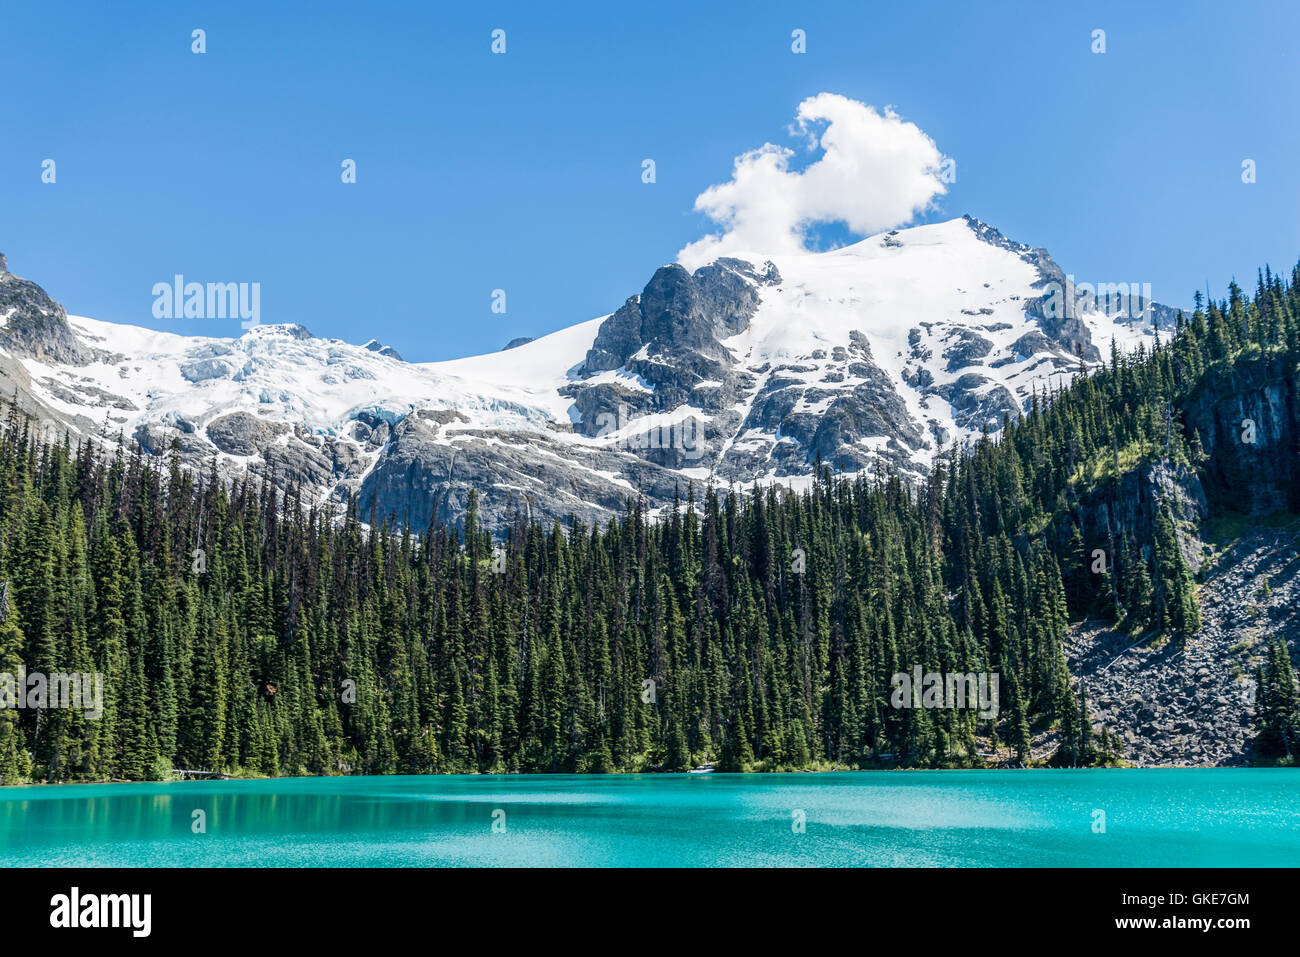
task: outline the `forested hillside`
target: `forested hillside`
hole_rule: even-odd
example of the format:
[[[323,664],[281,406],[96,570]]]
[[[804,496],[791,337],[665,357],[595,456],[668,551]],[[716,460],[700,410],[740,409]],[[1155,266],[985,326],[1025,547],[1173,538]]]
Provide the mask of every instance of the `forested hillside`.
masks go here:
[[[1055,763],[1074,765],[1116,760],[1109,735],[1093,733],[1082,691],[1068,675],[1062,644],[1071,618],[1110,616],[1132,631],[1187,642],[1200,626],[1195,583],[1168,503],[1154,502],[1151,521],[1100,541],[1079,514],[1084,499],[1121,489],[1123,476],[1155,460],[1203,471],[1231,493],[1231,442],[1255,443],[1254,433],[1203,435],[1197,416],[1236,368],[1264,366],[1288,385],[1293,419],[1300,352],[1300,266],[1288,281],[1266,272],[1249,298],[1233,283],[1227,300],[1203,302],[1151,349],[1120,356],[1033,402],[1024,419],[942,459],[920,489],[889,473],[844,479],[824,471],[809,492],[683,487],[677,507],[651,520],[637,501],[605,528],[514,523],[506,541],[492,541],[471,503],[463,539],[450,528],[399,529],[354,501],[343,523],[260,480],[227,485],[182,469],[174,456],[114,451],[33,435],[29,422],[11,411],[0,433],[0,672],[103,672],[104,715],[45,708],[0,710],[0,772],[7,781],[164,778],[173,767],[250,774],[679,770],[710,760],[724,769],[980,765],[994,746],[999,758],[1027,762],[1034,731],[1056,730]],[[919,666],[926,672],[999,672],[1002,712],[991,721],[970,710],[891,707],[891,675]],[[1260,679],[1261,755],[1286,760],[1296,747],[1300,716],[1287,648],[1275,643]],[[1293,444],[1296,422],[1258,422],[1268,441]],[[1295,509],[1295,461],[1277,476]]]

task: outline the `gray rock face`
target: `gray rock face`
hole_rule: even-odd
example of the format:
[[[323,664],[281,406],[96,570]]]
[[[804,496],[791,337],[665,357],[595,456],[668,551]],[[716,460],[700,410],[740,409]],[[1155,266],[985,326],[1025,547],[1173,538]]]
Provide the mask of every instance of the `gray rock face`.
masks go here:
[[[264,420],[245,412],[236,412],[213,420],[206,428],[207,436],[216,447],[227,454],[243,456],[256,455],[265,451],[278,436],[289,431],[289,426],[283,423]]]
[[[1294,652],[1300,642],[1300,524],[1284,526],[1247,525],[1236,537],[1212,544],[1214,558],[1203,566],[1198,596],[1202,614],[1202,629],[1185,643],[1133,643],[1133,638],[1087,623],[1075,629],[1066,649],[1071,669],[1085,685],[1094,715],[1124,741],[1124,759],[1139,766],[1248,766],[1257,712],[1255,672],[1265,657],[1269,637],[1281,637]]]
[[[851,334],[848,346],[838,348],[829,363],[838,363],[839,369],[825,374],[834,380],[832,389],[809,385],[804,377],[813,367],[790,365],[759,370],[766,375],[739,433],[754,433],[743,455],[734,455],[734,446],[719,464],[717,473],[724,478],[743,482],[766,457],[775,462],[777,476],[804,474],[818,461],[839,471],[855,471],[882,457],[906,468],[910,454],[923,446],[925,439],[891,380],[874,362],[866,338],[859,333]],[[868,446],[861,443],[863,438],[880,440]]]
[[[1100,547],[1112,555],[1117,542],[1128,536],[1141,543],[1153,539],[1156,518],[1162,506],[1169,508],[1183,556],[1194,574],[1199,571],[1206,558],[1198,529],[1211,513],[1202,481],[1196,472],[1183,465],[1162,461],[1142,465],[1124,474],[1117,485],[1104,485],[1078,501],[1068,517],[1078,526],[1084,538],[1086,549]],[[1064,549],[1071,532],[1070,524],[1061,519],[1054,528],[1058,547]]]
[[[1021,412],[1020,405],[1005,387],[977,373],[965,373],[954,382],[932,387],[927,391],[948,401],[953,409],[955,422],[959,427],[974,430],[987,429],[991,432],[1001,429],[1004,419],[1017,419]]]
[[[370,351],[402,362],[402,357],[398,351],[392,347],[384,344],[375,339],[371,339],[362,347]]]
[[[779,282],[779,275],[770,262],[761,270],[735,259],[722,259],[693,273],[676,264],[659,268],[643,291],[602,323],[576,382],[561,391],[572,399],[580,418],[576,428],[584,435],[597,436],[622,428],[626,422],[648,414],[669,412],[688,406],[715,414],[727,411],[749,378],[735,369],[736,359],[720,340],[744,331],[758,306],[761,288]],[[695,450],[660,441],[660,436],[642,434],[629,438],[628,449],[643,452],[646,460],[662,465],[696,459]],[[617,370],[639,388],[608,382],[589,382],[594,375]]]
[[[639,296],[633,296],[627,300],[623,306],[602,323],[586,359],[585,370],[591,373],[619,368],[642,346],[641,331],[641,312]]]
[[[1266,514],[1285,509],[1300,510],[1300,444],[1296,370],[1285,368],[1279,360],[1262,359],[1237,363],[1229,371],[1211,371],[1189,404],[1185,427],[1199,437],[1206,455],[1204,466],[1209,495],[1213,500],[1235,510],[1245,508],[1255,514]]]
[[[679,360],[701,373],[713,373],[733,358],[718,340],[743,332],[758,306],[760,286],[779,284],[779,274],[770,262],[761,272],[749,263],[726,257],[691,273],[677,263],[658,269],[639,297],[632,297],[600,327],[583,369],[589,374],[625,367],[643,348],[648,356],[662,361],[637,360],[638,372],[666,364],[664,360]]]
[[[50,298],[39,285],[8,272],[7,263],[0,271],[0,320],[4,321],[0,333],[0,345],[14,353],[34,358],[44,362],[82,366],[91,360],[92,352],[80,342],[68,325],[66,313],[62,306]]]
[[[699,426],[704,448],[683,448],[640,435],[627,448],[645,461],[668,468],[703,467],[722,480],[747,481],[766,471],[778,476],[806,474],[819,460],[834,468],[853,471],[882,456],[905,464],[926,441],[888,375],[874,363],[866,336],[852,331],[848,343],[815,353],[816,364],[748,367],[722,343],[747,329],[765,288],[781,284],[780,272],[770,262],[760,268],[740,260],[723,258],[692,273],[677,264],[659,269],[640,295],[630,299],[602,325],[577,382],[562,391],[573,398],[580,433],[595,437],[609,432],[608,425],[688,407],[708,415],[708,424]],[[641,384],[640,389],[609,382],[589,383],[591,377],[614,370]],[[810,385],[805,376],[822,369],[822,386]],[[881,440],[863,446],[863,438]]]
[[[1041,332],[1036,329],[1025,334],[1016,340],[1012,347],[1015,354],[1022,356],[1029,357],[1045,352],[1049,353],[1053,351],[1051,341]]]
[[[359,487],[358,498],[364,512],[374,506],[380,518],[388,517],[422,530],[434,519],[462,528],[470,491],[478,492],[482,520],[491,527],[502,528],[519,516],[563,521],[572,516],[588,524],[606,522],[622,512],[630,501],[643,494],[650,502],[670,501],[675,491],[684,485],[680,475],[628,453],[616,451],[580,451],[559,439],[487,430],[457,430],[452,441],[443,432],[448,424],[428,415],[413,415],[398,423],[374,466]],[[591,469],[627,476],[624,484],[611,483]]]
[[[175,446],[182,456],[195,465],[212,455],[214,447],[197,433],[170,427],[161,423],[143,423],[133,432],[133,437],[145,451],[152,455],[165,455]]]
[[[950,343],[942,355],[947,361],[947,371],[955,371],[977,364],[992,351],[992,344],[988,339],[969,329],[956,329],[946,338]]]

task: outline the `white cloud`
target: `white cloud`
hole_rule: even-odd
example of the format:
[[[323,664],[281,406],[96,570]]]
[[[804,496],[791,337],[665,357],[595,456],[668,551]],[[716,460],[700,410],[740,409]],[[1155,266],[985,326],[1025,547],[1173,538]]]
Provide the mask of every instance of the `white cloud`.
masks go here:
[[[868,104],[825,91],[800,103],[790,134],[808,136],[810,150],[822,149],[822,156],[801,171],[788,168],[795,151],[769,143],[737,157],[731,181],[710,187],[697,197],[695,206],[723,229],[687,245],[677,256],[682,264],[693,269],[723,255],[745,252],[773,255],[804,252],[807,229],[817,224],[843,222],[852,233],[867,235],[903,225],[947,191],[940,177],[944,158],[932,139],[913,123],[904,121],[888,107],[881,113]]]

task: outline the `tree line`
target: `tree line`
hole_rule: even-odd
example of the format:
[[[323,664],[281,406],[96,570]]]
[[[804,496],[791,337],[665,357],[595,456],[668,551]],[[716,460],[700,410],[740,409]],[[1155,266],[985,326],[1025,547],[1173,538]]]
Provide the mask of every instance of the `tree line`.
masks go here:
[[[1121,757],[1113,736],[1089,720],[1085,689],[1071,678],[1063,648],[1072,618],[1103,615],[1130,629],[1185,640],[1200,626],[1193,582],[1166,502],[1146,533],[1129,529],[1097,567],[1075,511],[1084,497],[1117,489],[1122,475],[1145,460],[1198,465],[1202,439],[1182,421],[1181,405],[1208,371],[1267,351],[1294,365],[1300,355],[1300,265],[1287,281],[1265,272],[1252,299],[1233,284],[1225,301],[1205,301],[1146,346],[1075,374],[1069,384],[1035,395],[1024,416],[940,457],[920,483],[888,471],[839,477],[819,464],[810,489],[686,487],[661,515],[637,500],[607,525],[529,522],[520,514],[498,539],[482,526],[473,494],[462,527],[404,528],[350,499],[342,516],[307,503],[295,483],[245,477],[230,483],[180,467],[177,455],[46,438],[12,406],[0,426],[0,673],[102,673],[103,715],[72,708],[0,709],[0,775],[6,782],[166,778],[175,767],[248,775],[682,770],[707,761],[724,770],[902,766],[982,766],[992,759],[1030,763],[1033,736],[1047,731],[1056,765],[1110,764]],[[1275,642],[1261,671],[1261,754],[1287,762],[1300,738],[1300,711],[1286,645]],[[919,667],[926,673],[999,675],[1000,709],[895,707],[893,675]]]

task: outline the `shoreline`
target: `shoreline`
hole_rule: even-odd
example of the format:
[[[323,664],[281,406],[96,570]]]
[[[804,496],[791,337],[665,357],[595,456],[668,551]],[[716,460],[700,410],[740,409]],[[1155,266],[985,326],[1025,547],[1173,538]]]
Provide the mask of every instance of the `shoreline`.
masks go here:
[[[847,768],[801,769],[779,771],[713,772],[705,775],[688,772],[637,771],[604,773],[576,772],[455,772],[420,774],[319,774],[275,776],[247,775],[189,779],[149,780],[106,779],[87,781],[30,782],[0,785],[0,794],[11,789],[36,787],[47,788],[108,785],[144,785],[222,783],[249,781],[298,781],[324,779],[355,779],[378,780],[394,778],[558,777],[580,779],[640,777],[677,777],[744,776],[757,778],[800,775],[883,773],[1022,772],[1134,771],[1216,771],[1249,770],[1296,770],[1292,768],[1272,766],[1240,765],[1223,766],[1213,765],[1118,765],[1093,767],[995,767],[979,768],[963,767],[941,768]]]

